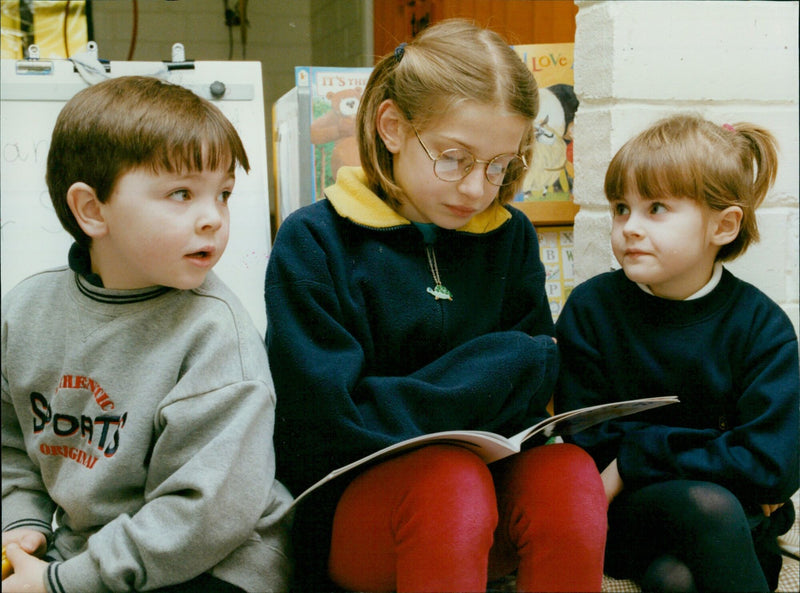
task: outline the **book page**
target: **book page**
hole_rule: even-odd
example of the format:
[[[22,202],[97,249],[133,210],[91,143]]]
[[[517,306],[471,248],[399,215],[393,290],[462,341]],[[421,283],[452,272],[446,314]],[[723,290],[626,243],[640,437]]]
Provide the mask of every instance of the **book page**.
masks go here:
[[[511,441],[519,444],[539,433],[548,438],[555,435],[567,435],[579,432],[591,426],[611,419],[636,413],[649,409],[680,402],[676,396],[662,396],[657,397],[608,403],[570,411],[559,414],[543,421],[509,439]]]
[[[433,444],[447,444],[464,447],[472,451],[488,464],[519,452],[524,441],[540,433],[545,439],[556,434],[571,434],[592,425],[613,418],[630,414],[651,408],[679,402],[676,396],[665,396],[620,402],[614,402],[566,412],[546,419],[510,438],[486,431],[446,431],[422,435],[391,445],[333,471],[300,494],[291,505],[296,504],[313,490],[357,467],[395,456],[413,449]]]
[[[479,456],[484,462],[488,463],[519,452],[519,447],[500,435],[483,431],[445,431],[418,436],[389,446],[374,453],[335,470],[310,487],[296,498],[293,505],[313,490],[339,476],[344,474],[357,467],[371,463],[379,459],[384,460],[388,458],[414,449],[433,444],[448,444],[467,448]]]

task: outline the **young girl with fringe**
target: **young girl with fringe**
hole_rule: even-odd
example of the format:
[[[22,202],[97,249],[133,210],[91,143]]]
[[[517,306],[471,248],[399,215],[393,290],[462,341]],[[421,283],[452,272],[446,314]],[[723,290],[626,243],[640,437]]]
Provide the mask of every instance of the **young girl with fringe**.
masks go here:
[[[377,63],[364,92],[357,120],[362,168],[342,168],[323,200],[295,212],[280,226],[266,274],[267,346],[278,398],[276,443],[279,475],[297,495],[333,470],[394,443],[426,433],[455,429],[481,429],[511,435],[543,418],[557,379],[558,356],[535,229],[523,213],[509,206],[532,156],[534,118],[539,105],[535,81],[523,62],[498,35],[461,21],[448,21],[433,26]],[[607,507],[600,476],[588,454],[572,444],[539,446],[489,466],[468,449],[449,445],[425,446],[346,475],[315,491],[297,505],[294,530],[298,591],[329,590],[332,585],[357,591],[485,591],[488,580],[515,572],[520,591],[585,591],[600,590]]]
[[[722,265],[741,255],[758,236],[755,212],[774,182],[777,169],[777,145],[771,133],[750,123],[716,125],[697,116],[680,114],[661,121],[626,143],[611,161],[605,180],[605,193],[612,209],[612,251],[623,269],[599,275],[575,288],[557,322],[557,337],[563,359],[556,401],[557,411],[643,396],[678,395],[680,404],[604,423],[569,439],[589,451],[601,472],[610,506],[605,568],[613,576],[635,578],[646,591],[774,591],[782,563],[775,538],[791,526],[795,512],[789,498],[798,488],[798,416],[800,388],[797,335],[786,313],[760,290],[736,277]]]

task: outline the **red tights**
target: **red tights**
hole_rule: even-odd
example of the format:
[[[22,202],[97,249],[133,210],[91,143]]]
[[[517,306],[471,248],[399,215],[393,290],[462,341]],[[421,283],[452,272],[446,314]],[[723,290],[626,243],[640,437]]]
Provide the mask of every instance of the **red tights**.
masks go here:
[[[348,487],[339,501],[334,519],[329,568],[331,579],[348,590],[413,592],[460,591],[486,591],[487,581],[517,571],[517,591],[600,591],[607,523],[607,504],[601,480],[592,459],[582,449],[565,443],[534,448],[488,466],[466,449],[444,445],[428,446],[392,459],[363,472]]]

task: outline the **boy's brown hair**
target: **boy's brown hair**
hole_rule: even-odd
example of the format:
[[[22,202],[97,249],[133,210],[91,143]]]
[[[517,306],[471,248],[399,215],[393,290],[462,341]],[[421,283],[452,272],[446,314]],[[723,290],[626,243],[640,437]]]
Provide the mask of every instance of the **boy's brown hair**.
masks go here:
[[[661,120],[626,143],[613,157],[605,177],[605,196],[611,202],[624,199],[625,195],[632,192],[648,200],[669,197],[693,199],[718,212],[732,206],[739,206],[743,213],[738,236],[730,243],[722,246],[717,254],[717,261],[732,260],[745,252],[748,247],[759,238],[755,211],[764,199],[777,174],[777,143],[772,134],[763,128],[747,123],[717,125],[694,114],[679,114]]]
[[[496,32],[478,27],[467,21],[454,19],[440,22],[427,28],[412,41],[380,60],[373,70],[364,91],[357,116],[357,131],[361,163],[371,189],[395,208],[403,192],[394,181],[391,154],[386,148],[376,128],[378,108],[384,100],[392,99],[408,121],[421,131],[429,120],[440,116],[463,101],[474,101],[481,104],[496,105],[511,114],[524,116],[529,122],[518,151],[531,163],[534,143],[533,122],[539,107],[538,89],[531,72],[510,46]],[[498,199],[500,203],[508,203],[518,191],[525,177],[521,174],[516,182],[499,188]]]
[[[79,92],[67,102],[57,118],[48,155],[46,179],[51,199],[62,225],[81,246],[88,248],[92,240],[81,230],[67,203],[67,191],[73,183],[82,182],[93,188],[100,202],[105,203],[111,196],[117,180],[130,170],[142,167],[154,172],[182,173],[227,167],[232,173],[237,165],[249,172],[249,162],[242,142],[234,126],[216,106],[186,88],[150,77],[138,76],[124,76],[106,80]]]

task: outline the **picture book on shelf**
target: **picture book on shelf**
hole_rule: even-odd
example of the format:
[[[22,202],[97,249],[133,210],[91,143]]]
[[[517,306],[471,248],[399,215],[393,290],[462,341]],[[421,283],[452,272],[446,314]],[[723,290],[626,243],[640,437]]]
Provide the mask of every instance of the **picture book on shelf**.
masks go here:
[[[275,103],[273,114],[273,136],[277,201],[277,227],[292,211],[321,199],[325,188],[334,183],[336,172],[341,165],[360,165],[355,131],[355,118],[363,91],[372,71],[371,67],[296,66],[295,71],[295,86]],[[535,121],[536,143],[535,156],[515,201],[544,203],[545,207],[561,208],[572,204],[573,166],[573,122],[578,106],[573,80],[573,43],[515,45],[511,46],[532,72],[539,86],[539,114]],[[563,219],[557,224],[568,224],[575,215],[570,208],[570,216],[558,214]],[[552,217],[538,214],[534,221],[539,223]]]
[[[355,134],[355,121],[362,94],[372,70],[368,67],[314,67],[304,66],[295,68],[296,85],[300,94],[308,96],[308,111],[299,115],[309,118],[309,136],[314,180],[312,189],[315,201],[321,197],[325,187],[334,183],[336,174],[340,166],[356,166],[360,164],[358,146]]]
[[[518,45],[512,47],[532,72],[539,88],[539,112],[535,120],[535,142],[534,157],[524,181],[521,193],[516,197],[516,201],[571,201],[574,175],[573,154],[573,121],[579,103],[574,90],[573,59],[574,43],[553,43]]]
[[[273,105],[272,134],[276,199],[276,228],[293,212],[322,198],[325,187],[334,183],[336,172],[341,165],[360,165],[355,132],[355,118],[362,93],[372,69],[368,67],[352,67],[296,66],[295,71],[295,87],[280,97]]]
[[[532,446],[543,444],[552,437],[574,434],[592,426],[608,420],[679,402],[677,396],[660,396],[602,404],[564,412],[547,418],[511,437],[505,437],[491,432],[470,430],[458,430],[438,432],[422,435],[394,444],[333,471],[296,497],[292,505],[296,504],[314,490],[336,478],[360,466],[413,449],[432,444],[449,444],[464,447],[474,452],[487,464],[518,453],[522,450],[523,444]]]

